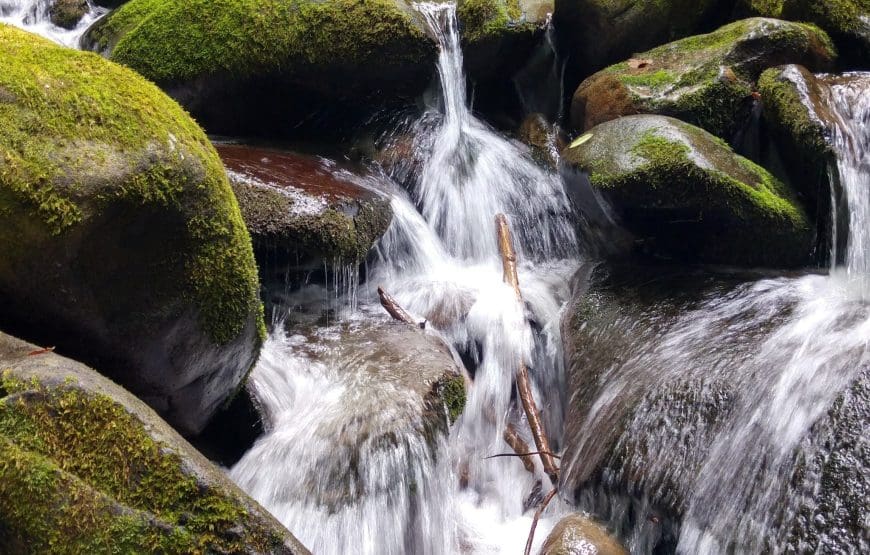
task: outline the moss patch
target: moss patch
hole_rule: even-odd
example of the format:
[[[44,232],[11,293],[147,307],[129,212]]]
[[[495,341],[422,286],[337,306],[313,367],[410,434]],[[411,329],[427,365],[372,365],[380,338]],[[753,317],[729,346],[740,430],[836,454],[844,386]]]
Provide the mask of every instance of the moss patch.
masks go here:
[[[247,527],[247,512],[234,499],[201,484],[183,469],[181,459],[164,445],[152,439],[141,423],[111,398],[63,386],[48,388],[34,382],[24,382],[3,374],[3,388],[11,394],[0,402],[0,517],[12,527],[16,539],[35,551],[68,553],[141,551],[174,553],[241,552],[251,548],[260,553],[281,547],[283,539],[269,531]]]
[[[442,382],[440,390],[440,395],[447,409],[449,418],[451,423],[455,422],[464,410],[466,402],[466,394],[464,377],[458,376]]]

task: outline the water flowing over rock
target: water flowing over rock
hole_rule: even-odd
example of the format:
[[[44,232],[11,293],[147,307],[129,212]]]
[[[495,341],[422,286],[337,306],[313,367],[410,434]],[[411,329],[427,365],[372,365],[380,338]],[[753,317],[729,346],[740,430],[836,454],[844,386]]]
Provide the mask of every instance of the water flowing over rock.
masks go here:
[[[140,76],[89,53],[75,52],[11,27],[0,25],[0,54],[6,62],[0,81],[0,209],[4,220],[0,236],[0,320],[6,329],[19,330],[29,338],[54,345],[99,368],[145,400],[184,433],[196,433],[242,381],[256,359],[263,329],[256,268],[249,238],[220,160],[203,132],[178,105]]]
[[[40,35],[66,46],[77,47],[80,38],[90,25],[106,13],[106,9],[102,7],[103,3],[96,3],[100,6],[94,6],[86,0],[0,0],[0,23],[10,24]]]
[[[576,187],[593,187],[605,196],[621,216],[625,226],[643,242],[638,247],[644,252],[669,259],[743,265],[796,266],[810,261],[813,234],[810,223],[788,188],[759,166],[737,155],[721,140],[700,129],[674,119],[659,116],[641,115],[625,117],[596,126],[574,146],[570,146],[562,152],[563,171],[569,174],[581,172],[589,178],[576,180]]]
[[[244,221],[253,238],[255,251],[263,273],[286,276],[288,271],[321,268],[326,264],[340,266],[362,262],[377,240],[386,231],[391,219],[389,199],[376,189],[378,177],[373,175],[358,175],[339,167],[331,160],[284,151],[229,144],[218,144],[216,148],[228,170],[230,181],[239,203]]]
[[[173,553],[214,552],[308,555],[308,551],[261,507],[241,491],[142,402],[89,367],[0,333],[0,542],[4,553],[48,553],[152,552]]]
[[[238,0],[216,3],[206,0],[176,1],[131,0],[91,28],[84,40],[85,47],[105,53],[111,60],[127,65],[164,88],[213,133],[289,135],[302,127],[310,132],[333,133],[359,122],[382,107],[406,103],[426,87],[434,63],[435,46],[418,25],[412,12],[402,0],[341,0],[288,2],[281,0]]]
[[[728,141],[732,141],[749,120],[754,102],[755,81],[766,68],[788,63],[802,64],[815,72],[831,69],[836,56],[833,44],[824,32],[813,26],[770,19],[755,18],[732,23],[710,34],[690,37],[635,55],[631,59],[607,68],[583,81],[573,95],[571,109],[571,125],[579,131],[586,131],[596,125],[625,115],[647,113],[671,116],[698,126]]]

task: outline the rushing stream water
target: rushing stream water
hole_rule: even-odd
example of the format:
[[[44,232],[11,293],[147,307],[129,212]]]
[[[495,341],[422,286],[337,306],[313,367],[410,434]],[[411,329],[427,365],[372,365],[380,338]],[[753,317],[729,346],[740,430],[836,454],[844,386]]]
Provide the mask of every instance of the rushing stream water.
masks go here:
[[[0,0],[0,23],[5,23],[17,26],[50,39],[63,45],[76,48],[81,37],[88,28],[92,24],[109,10],[94,5],[88,0],[88,11],[73,29],[68,29],[52,24],[49,11],[54,0]]]

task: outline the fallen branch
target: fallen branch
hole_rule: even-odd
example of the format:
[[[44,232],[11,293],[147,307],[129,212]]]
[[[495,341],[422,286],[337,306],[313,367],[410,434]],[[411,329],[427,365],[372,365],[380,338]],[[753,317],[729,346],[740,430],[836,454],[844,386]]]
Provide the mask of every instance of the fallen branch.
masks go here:
[[[506,443],[514,450],[515,454],[507,454],[507,456],[519,456],[524,467],[529,473],[534,473],[534,464],[531,453],[528,453],[529,448],[525,441],[520,436],[512,424],[508,424],[505,429],[503,436]],[[505,455],[494,455],[496,456],[486,457],[488,459]]]
[[[403,309],[393,297],[384,291],[383,287],[378,287],[377,291],[379,296],[380,302],[387,312],[396,320],[421,328],[421,329],[425,327],[425,321],[419,323],[404,309]]]
[[[548,493],[541,503],[534,516],[525,548],[524,555],[530,555],[532,547],[535,531],[539,520],[544,511],[549,503],[556,494],[557,492],[557,488],[555,488]]]
[[[555,464],[540,414],[540,412],[535,403],[527,368],[524,361],[520,360],[516,376],[517,389],[545,472],[554,484],[558,484],[558,469]],[[503,263],[504,281],[514,289],[518,302],[523,303],[522,295],[520,290],[516,265],[517,259],[506,217],[499,213],[496,217],[496,224],[498,239],[498,244]]]
[[[529,452],[503,453],[487,456],[483,458],[485,460],[497,458],[508,457],[526,457],[531,456],[540,455],[541,453],[537,451],[533,451]],[[551,453],[546,453],[557,459],[560,459],[560,457]]]

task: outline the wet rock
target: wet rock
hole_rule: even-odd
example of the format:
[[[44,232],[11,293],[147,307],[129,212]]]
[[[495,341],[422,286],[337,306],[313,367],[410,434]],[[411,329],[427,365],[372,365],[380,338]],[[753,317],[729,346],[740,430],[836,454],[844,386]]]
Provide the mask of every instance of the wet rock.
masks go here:
[[[541,41],[550,17],[554,9],[552,0],[458,0],[457,5],[457,14],[462,30],[463,53],[467,72],[472,80],[485,82],[495,80],[506,82],[521,68]]]
[[[139,399],[84,365],[0,333],[0,523],[0,544],[16,553],[68,552],[91,553],[104,551],[181,553],[208,552],[307,554],[307,550],[264,509],[242,492]]]
[[[361,185],[366,179],[336,167],[334,163],[324,159],[283,151],[237,145],[216,145],[217,150],[229,172],[230,181],[240,205],[242,216],[253,238],[255,250],[261,263],[280,274],[290,267],[300,269],[323,267],[324,263],[331,265],[357,264],[362,261],[379,237],[386,231],[392,216],[387,197]]]
[[[0,29],[0,55],[8,61],[0,75],[0,88],[10,93],[0,112],[0,212],[3,220],[0,247],[0,325],[33,340],[52,345],[95,366],[139,396],[184,433],[196,433],[238,387],[256,360],[264,331],[257,272],[250,241],[221,162],[204,133],[178,105],[140,76],[92,54],[67,49],[4,25]]]
[[[771,19],[753,18],[729,24],[710,34],[690,37],[635,55],[631,59],[607,68],[586,79],[574,93],[571,108],[571,125],[578,130],[587,130],[600,123],[629,114],[649,113],[672,116],[698,126],[729,141],[746,125],[754,102],[752,94],[759,75],[767,68],[786,63],[800,63],[816,71],[830,70],[836,57],[833,45],[825,33],[814,26]]]
[[[863,68],[870,68],[870,3],[866,0],[739,0],[738,9],[744,13],[814,23],[829,33],[837,44],[839,50],[846,63]]]
[[[665,42],[701,32],[723,19],[728,11],[720,0],[556,0],[553,20],[563,46],[563,57],[567,58],[575,75],[587,75],[617,61]]]
[[[87,0],[55,0],[49,9],[50,20],[53,24],[66,29],[72,29],[76,27],[80,21],[89,10]]]
[[[628,551],[608,531],[605,527],[587,516],[580,514],[572,514],[559,521],[547,538],[540,551],[540,555],[628,555]]]
[[[553,170],[557,169],[559,157],[559,153],[566,145],[563,135],[555,125],[550,124],[541,113],[533,113],[524,119],[518,131],[518,139],[530,147],[533,159],[539,164]]]
[[[761,167],[733,153],[727,144],[699,128],[668,117],[641,115],[621,118],[597,126],[562,152],[562,171],[569,174],[581,172],[587,175],[589,184],[609,201],[621,217],[623,225],[640,239],[639,248],[648,254],[669,259],[753,266],[797,266],[810,260],[813,232],[802,208],[794,201],[792,192]]]
[[[861,522],[868,509],[870,451],[864,431],[870,418],[870,368],[860,362],[860,350],[835,358],[833,374],[844,374],[851,383],[797,440],[772,424],[768,405],[785,363],[771,354],[769,340],[782,333],[795,308],[793,296],[782,291],[828,277],[776,278],[755,274],[711,274],[696,270],[634,267],[597,269],[590,281],[576,291],[562,321],[568,397],[562,491],[574,491],[579,506],[604,520],[622,538],[632,538],[633,548],[642,553],[676,552],[679,539],[681,552],[697,552],[693,534],[701,532],[723,552],[801,551],[842,553],[863,552],[868,544],[867,529]],[[751,428],[741,418],[757,409],[766,415]],[[811,405],[779,408],[796,418]]]
[[[102,52],[112,60],[131,67],[166,90],[195,116],[210,132],[237,135],[289,135],[305,130],[307,139],[315,132],[325,136],[350,128],[383,107],[405,104],[425,89],[435,64],[436,48],[434,40],[425,34],[410,7],[400,0],[336,0],[290,3],[277,0],[236,0],[216,4],[208,0],[178,1],[131,0],[92,27],[82,42],[86,48]]]

